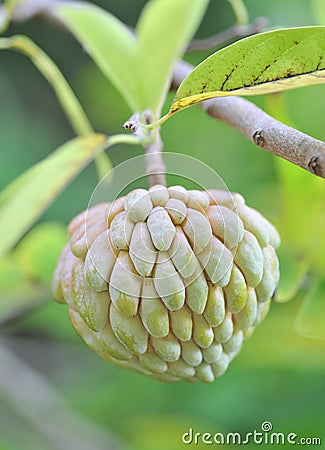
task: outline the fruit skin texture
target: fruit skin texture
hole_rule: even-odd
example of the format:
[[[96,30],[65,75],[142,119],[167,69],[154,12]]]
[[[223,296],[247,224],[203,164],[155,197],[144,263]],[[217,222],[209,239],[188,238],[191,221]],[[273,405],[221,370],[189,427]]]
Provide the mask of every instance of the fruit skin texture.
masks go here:
[[[62,251],[53,279],[53,292],[58,302],[67,304],[73,326],[91,349],[116,366],[133,369],[161,381],[170,382],[181,380],[211,382],[225,372],[230,362],[240,351],[243,343],[267,314],[279,277],[279,267],[275,249],[280,243],[279,235],[273,226],[255,210],[246,206],[242,196],[224,191],[188,191],[179,186],[168,187],[156,186],[148,190],[137,189],[111,203],[99,204],[78,215],[68,226],[70,242]]]

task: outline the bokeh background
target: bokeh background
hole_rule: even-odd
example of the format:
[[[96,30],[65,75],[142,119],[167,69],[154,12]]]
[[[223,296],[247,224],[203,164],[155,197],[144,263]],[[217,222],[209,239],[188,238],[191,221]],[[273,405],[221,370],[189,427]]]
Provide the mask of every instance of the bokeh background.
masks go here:
[[[66,240],[65,225],[79,212],[87,207],[92,191],[98,182],[94,163],[84,170],[46,212],[36,226],[9,256],[0,261],[0,450],[104,449],[149,450],[176,450],[187,447],[181,443],[181,437],[190,427],[199,432],[249,432],[260,427],[264,420],[272,422],[274,431],[293,432],[300,436],[321,437],[325,445],[325,339],[310,338],[297,334],[297,316],[325,260],[319,243],[325,228],[307,228],[315,218],[324,224],[324,208],[315,212],[313,208],[313,186],[322,182],[294,167],[289,169],[271,155],[259,149],[231,128],[208,117],[196,106],[178,114],[165,124],[162,131],[166,151],[178,152],[198,158],[217,171],[231,190],[242,193],[250,204],[280,227],[283,242],[292,242],[291,250],[282,251],[282,274],[285,281],[288,272],[303,270],[300,263],[309,245],[311,258],[321,263],[313,267],[290,302],[274,304],[268,317],[233,362],[224,376],[210,385],[179,383],[170,385],[153,381],[141,375],[112,367],[90,351],[75,333],[68,320],[67,308],[54,302],[50,290],[50,279],[58,255]],[[0,55],[0,189],[74,135],[48,84],[25,56],[3,51]],[[39,18],[28,23],[11,25],[6,34],[24,33],[29,36],[55,60],[72,85],[97,131],[113,134],[121,132],[121,126],[131,113],[123,100],[67,32]],[[266,97],[255,97],[251,100],[298,129],[325,141],[325,86],[319,85]],[[298,0],[246,0],[251,19],[265,15],[271,27],[325,24],[324,1]],[[213,1],[196,36],[205,37],[229,27],[235,20],[227,0]],[[93,1],[115,14],[127,24],[134,26],[145,0]],[[325,302],[325,283],[319,283],[316,313],[310,313],[307,329],[325,329],[324,316],[318,313]],[[120,145],[107,151],[114,165],[143,152],[140,148]],[[292,183],[286,200],[295,205],[294,218],[288,218],[281,173],[290,170]],[[209,54],[203,51],[185,57],[194,65]],[[303,275],[293,275],[294,282]],[[171,104],[171,93],[166,104]]]

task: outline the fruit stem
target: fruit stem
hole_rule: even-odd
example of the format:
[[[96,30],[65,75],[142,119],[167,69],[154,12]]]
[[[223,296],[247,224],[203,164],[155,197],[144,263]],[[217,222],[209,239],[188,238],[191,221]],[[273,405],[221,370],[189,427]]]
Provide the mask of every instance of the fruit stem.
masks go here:
[[[151,143],[144,145],[145,155],[146,173],[148,177],[150,187],[158,184],[166,186],[166,167],[163,161],[162,155],[163,143],[160,134],[160,129],[156,129],[154,139]]]
[[[163,143],[160,134],[160,128],[158,124],[159,121],[155,121],[155,116],[151,111],[147,110],[140,113],[136,113],[128,120],[123,125],[124,129],[129,130],[139,139],[145,151],[145,157],[146,173],[148,177],[150,187],[157,184],[166,186],[166,167],[163,161],[162,156]]]

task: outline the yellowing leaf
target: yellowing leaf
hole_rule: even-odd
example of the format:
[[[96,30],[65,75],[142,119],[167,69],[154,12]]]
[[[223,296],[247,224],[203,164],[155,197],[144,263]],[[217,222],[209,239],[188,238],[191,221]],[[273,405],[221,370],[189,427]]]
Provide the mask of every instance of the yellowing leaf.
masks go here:
[[[325,82],[325,27],[320,26],[277,30],[259,34],[241,40],[215,53],[206,59],[187,76],[180,86],[177,92],[169,114],[204,100],[220,96],[235,95],[254,95],[275,92]]]
[[[81,138],[77,138],[65,144],[48,157],[30,169],[15,180],[6,188],[0,194],[0,256],[7,252],[21,237],[38,218],[41,214],[58,195],[69,182],[103,149],[108,146],[108,140],[106,136],[98,134],[94,134]]]
[[[17,178],[0,193],[0,257],[14,246],[21,237],[40,216],[68,184],[80,173],[82,169],[96,157],[101,151],[110,146],[120,143],[138,144],[139,140],[135,136],[123,134],[109,137],[101,134],[94,134],[84,137],[73,139],[59,148],[45,159],[28,170]]]

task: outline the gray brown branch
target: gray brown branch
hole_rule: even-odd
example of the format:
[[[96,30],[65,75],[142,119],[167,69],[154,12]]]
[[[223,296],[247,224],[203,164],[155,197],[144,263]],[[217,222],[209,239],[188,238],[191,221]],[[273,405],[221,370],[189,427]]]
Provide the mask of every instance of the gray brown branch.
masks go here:
[[[247,100],[240,97],[223,97],[205,101],[201,103],[201,108],[214,118],[222,121],[233,127],[259,147],[275,155],[285,159],[315,175],[325,178],[325,143],[288,126],[283,124],[266,113],[254,104]],[[172,88],[177,89],[184,78],[193,70],[193,66],[183,61],[179,61],[174,68]]]
[[[241,38],[250,36],[259,33],[264,30],[268,23],[267,18],[263,17],[257,17],[254,21],[247,25],[234,25],[227,29],[205,39],[201,39],[193,40],[187,48],[187,52],[192,52],[196,51],[209,50],[213,49],[218,46],[226,43],[237,38]]]

